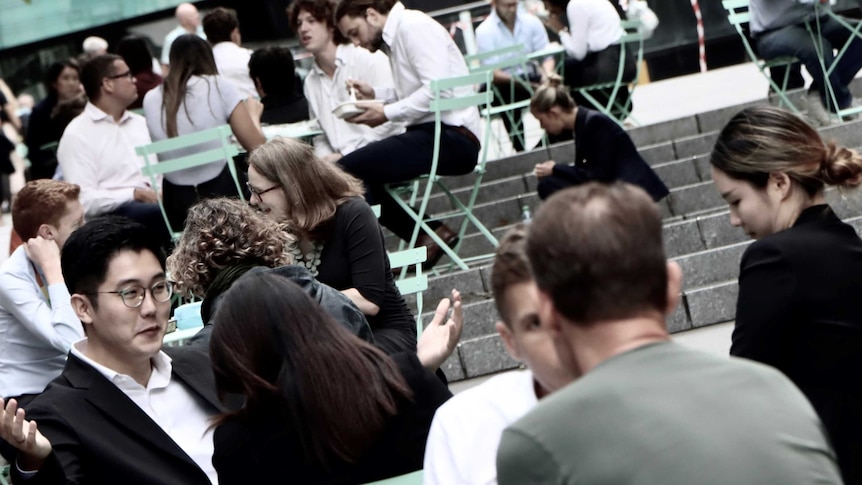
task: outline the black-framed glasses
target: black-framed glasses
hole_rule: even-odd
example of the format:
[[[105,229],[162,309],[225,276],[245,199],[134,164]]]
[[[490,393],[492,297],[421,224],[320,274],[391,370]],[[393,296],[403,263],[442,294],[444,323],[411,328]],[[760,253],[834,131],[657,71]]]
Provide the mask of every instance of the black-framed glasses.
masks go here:
[[[280,187],[281,186],[277,184],[271,187],[264,190],[259,190],[252,186],[250,183],[246,182],[246,185],[250,193],[251,193],[259,197],[259,198],[264,194]]]
[[[131,71],[129,70],[123,73],[109,76],[106,77],[109,79],[118,79],[126,77],[127,78],[131,79],[134,77]]]
[[[112,294],[119,295],[125,305],[130,308],[137,308],[141,306],[145,298],[147,290],[149,290],[153,299],[157,302],[163,303],[169,301],[173,293],[173,283],[166,280],[158,282],[147,288],[140,285],[133,285],[117,291],[104,291],[90,292],[85,294]]]

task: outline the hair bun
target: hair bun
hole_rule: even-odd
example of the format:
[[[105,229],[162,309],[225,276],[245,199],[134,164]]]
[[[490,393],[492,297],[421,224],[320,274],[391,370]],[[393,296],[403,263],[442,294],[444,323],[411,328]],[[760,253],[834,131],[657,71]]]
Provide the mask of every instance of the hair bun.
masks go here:
[[[563,79],[560,75],[556,74],[551,74],[546,80],[544,84],[549,87],[556,88],[560,87],[563,83]]]
[[[862,184],[862,156],[854,150],[838,145],[833,141],[829,141],[826,145],[826,150],[821,166],[821,177],[826,184],[848,187],[854,187]]]

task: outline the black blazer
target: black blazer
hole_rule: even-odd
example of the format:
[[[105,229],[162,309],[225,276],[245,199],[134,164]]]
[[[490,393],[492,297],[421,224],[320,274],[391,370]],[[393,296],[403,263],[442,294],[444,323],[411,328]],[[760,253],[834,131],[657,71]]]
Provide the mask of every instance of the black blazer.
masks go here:
[[[220,485],[256,483],[280,483],[325,485],[365,483],[403,474],[422,468],[427,437],[436,408],[451,397],[450,391],[439,379],[422,367],[415,354],[405,352],[391,355],[414,394],[413,403],[400,402],[398,414],[390,419],[379,441],[358,464],[334,463],[331,470],[327,471],[304,462],[296,437],[285,426],[273,421],[271,416],[253,417],[250,421],[231,419],[217,428],[214,436],[215,448],[213,463],[218,473]]]
[[[793,227],[752,243],[744,253],[741,263],[736,321],[730,354],[756,360],[773,366],[785,373],[804,393],[817,411],[830,436],[846,483],[862,483],[862,338],[862,242],[854,229],[840,220],[826,204],[804,209]]]
[[[210,479],[179,446],[127,396],[94,368],[70,353],[63,373],[26,409],[28,418],[36,420],[40,431],[52,442],[53,452],[41,470],[30,480],[23,482],[16,466],[12,465],[13,483],[46,484],[174,485],[210,485]],[[215,393],[214,379],[208,355],[203,351],[191,348],[165,348],[172,359],[172,378],[182,382],[215,412],[222,409]]]
[[[630,137],[614,120],[599,112],[582,107],[577,107],[575,128],[575,152],[573,164],[555,164],[553,171],[553,175],[571,182],[575,185],[592,181],[607,183],[621,181],[640,186],[657,202],[668,194],[668,189],[638,152],[636,147]]]

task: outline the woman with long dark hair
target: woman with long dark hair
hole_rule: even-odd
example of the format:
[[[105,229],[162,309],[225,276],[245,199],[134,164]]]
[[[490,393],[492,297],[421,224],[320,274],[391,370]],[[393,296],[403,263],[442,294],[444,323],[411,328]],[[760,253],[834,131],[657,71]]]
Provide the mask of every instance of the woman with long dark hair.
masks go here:
[[[150,91],[144,98],[144,110],[151,137],[154,142],[229,124],[239,143],[248,151],[264,143],[265,139],[258,124],[261,104],[253,99],[245,100],[229,81],[218,74],[211,48],[206,41],[193,34],[179,36],[172,44],[170,52],[170,70],[162,85]],[[188,208],[203,198],[222,196],[237,196],[236,187],[227,167],[228,159],[199,167],[166,174],[163,183],[163,200],[172,228],[182,228]],[[217,141],[168,154],[172,158],[197,153],[219,147]]]
[[[331,319],[302,289],[286,279],[268,273],[249,273],[240,278],[225,294],[215,317],[210,352],[217,387],[221,396],[236,392],[245,398],[242,409],[222,415],[216,420],[214,463],[222,485],[284,481],[295,483],[338,484],[365,483],[421,469],[426,438],[435,411],[452,393],[409,352],[389,356],[351,334]]]
[[[130,109],[140,109],[143,105],[143,100],[147,92],[160,85],[163,81],[163,77],[153,71],[153,57],[146,40],[142,37],[135,35],[129,35],[120,40],[116,48],[116,53],[121,56],[128,66],[134,78],[138,93],[138,99],[127,108]]]

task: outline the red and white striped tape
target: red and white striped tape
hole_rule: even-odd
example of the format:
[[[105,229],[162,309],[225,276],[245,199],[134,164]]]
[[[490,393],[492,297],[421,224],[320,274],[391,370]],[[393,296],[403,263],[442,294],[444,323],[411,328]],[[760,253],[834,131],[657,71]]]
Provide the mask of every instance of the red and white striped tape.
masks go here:
[[[705,48],[705,43],[704,26],[698,0],[691,0],[691,4],[695,15],[698,38],[700,72],[707,72],[707,66]]]

